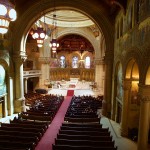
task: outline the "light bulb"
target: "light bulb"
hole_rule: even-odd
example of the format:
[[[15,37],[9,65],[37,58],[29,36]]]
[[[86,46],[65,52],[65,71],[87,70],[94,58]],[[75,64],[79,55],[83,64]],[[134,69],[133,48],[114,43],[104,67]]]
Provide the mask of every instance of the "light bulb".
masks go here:
[[[9,16],[11,19],[11,21],[15,21],[17,17],[16,11],[13,9],[12,8],[9,12]]]

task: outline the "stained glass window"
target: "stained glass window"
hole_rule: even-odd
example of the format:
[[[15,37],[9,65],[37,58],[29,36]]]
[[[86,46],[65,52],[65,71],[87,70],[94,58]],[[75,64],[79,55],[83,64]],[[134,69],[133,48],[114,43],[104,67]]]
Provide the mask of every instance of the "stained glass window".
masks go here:
[[[65,56],[61,56],[60,59],[60,66],[61,68],[65,68],[65,66],[66,62],[64,61],[66,61]]]
[[[85,68],[90,68],[91,62],[90,57],[88,55],[85,59]]]
[[[72,59],[72,68],[78,68],[78,57],[76,56],[75,55]]]

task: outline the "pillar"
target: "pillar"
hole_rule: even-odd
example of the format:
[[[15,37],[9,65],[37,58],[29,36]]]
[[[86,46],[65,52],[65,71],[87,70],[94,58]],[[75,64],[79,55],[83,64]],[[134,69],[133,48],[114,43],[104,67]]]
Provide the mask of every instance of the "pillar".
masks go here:
[[[110,52],[105,53],[105,60],[104,58],[105,62],[105,81],[104,96],[103,107],[102,114],[110,118],[111,116],[111,102],[112,86],[112,82],[113,66],[113,54],[110,50]]]
[[[121,135],[125,137],[129,136],[128,135],[128,114],[129,104],[129,100],[131,88],[131,81],[129,80],[124,80],[123,85],[123,100],[122,111],[122,115],[121,119],[122,117],[121,122]]]
[[[27,95],[28,90],[27,86],[27,82],[28,78],[24,78],[24,91]]]
[[[103,59],[95,59],[95,82],[97,83],[98,89],[101,95],[104,95],[104,71],[103,67],[104,69],[104,64]]]
[[[24,57],[19,56],[14,58],[15,66],[15,101],[14,106],[15,106],[14,110],[17,114],[18,113],[25,110],[25,104],[24,91],[23,76],[23,62],[24,62],[26,58]]]
[[[140,150],[142,149],[144,150],[148,149],[148,137],[149,129],[149,125],[150,117],[149,119],[150,105],[150,86],[144,85],[139,85],[139,95],[138,97],[140,101],[140,114],[139,125],[138,140],[138,148],[136,149]]]
[[[112,88],[113,86],[112,91],[112,104],[111,117],[112,120],[116,121],[117,109],[116,101],[117,91],[117,76],[113,77],[113,83]]]
[[[14,86],[13,81],[13,77],[10,76],[8,80],[9,80],[8,83],[8,107],[7,105],[8,109],[8,115],[11,115],[9,116],[13,115],[14,111],[14,104],[13,100],[14,96],[14,93],[13,84]]]

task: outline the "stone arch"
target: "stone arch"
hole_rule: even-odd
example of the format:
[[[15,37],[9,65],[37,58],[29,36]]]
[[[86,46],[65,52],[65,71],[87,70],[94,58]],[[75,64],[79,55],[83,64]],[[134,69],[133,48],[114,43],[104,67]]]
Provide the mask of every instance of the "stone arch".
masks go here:
[[[141,76],[142,72],[141,67],[142,69],[142,55],[138,49],[136,48],[132,48],[132,49],[128,51],[127,55],[125,55],[125,56],[122,63],[124,64],[123,67],[124,65],[123,69],[123,73],[124,77],[125,78],[127,70],[127,67],[129,70],[128,65],[129,67],[129,61],[131,64],[131,59],[133,61],[134,60],[138,66],[139,70],[140,68],[139,72],[139,76]],[[140,77],[139,80],[140,82]]]
[[[111,96],[112,88],[111,90],[112,78],[112,68],[113,64],[114,46],[114,31],[113,24],[110,19],[107,15],[107,13],[104,13],[104,8],[103,10],[102,6],[98,6],[93,3],[90,2],[92,1],[80,0],[76,0],[72,1],[68,0],[63,1],[61,0],[57,0],[55,4],[55,8],[58,9],[68,9],[80,12],[87,16],[96,24],[98,28],[101,32],[103,37],[106,44],[105,59],[107,64],[106,69],[107,67],[106,72],[107,80],[104,80],[105,84],[104,87],[104,95],[105,99],[109,101],[108,104],[109,106],[107,107],[108,115],[110,114],[110,109],[111,105],[110,104]],[[29,6],[28,3],[25,4],[23,10],[20,10],[19,16],[15,22],[15,24],[10,32],[12,31],[12,39],[11,37],[12,43],[12,47],[14,58],[20,57],[19,58],[19,59],[26,58],[26,50],[25,52],[26,45],[27,35],[30,29],[36,20],[40,18],[43,14],[40,16],[39,12],[43,12],[46,13],[52,11],[54,6],[52,2],[52,0],[44,0],[41,6],[41,0],[36,0],[38,1],[32,1]],[[16,99],[18,100],[18,104],[20,102],[19,99],[23,99],[23,87],[18,93],[16,90]],[[22,79],[18,81],[16,79],[16,88],[18,84],[20,86],[23,82],[23,77]],[[95,63],[97,60],[100,61],[102,60],[95,58]],[[98,48],[96,51],[100,51]],[[22,67],[20,71],[24,71],[22,69]],[[18,109],[16,109],[17,113]]]
[[[14,46],[13,48],[14,52],[12,53],[16,54],[25,55],[25,44],[28,32],[33,23],[38,19],[39,15],[39,7],[41,8],[41,11],[45,11],[45,13],[52,10],[53,6],[53,2],[52,4],[50,0],[45,0],[42,5],[41,7],[40,5],[42,4],[39,2],[33,4],[35,5],[30,5],[22,15],[20,15],[20,16],[15,23],[15,26],[13,32],[13,40]],[[107,42],[106,48],[108,51],[108,52],[113,50],[113,30],[112,26],[110,22],[103,14],[100,9],[93,5],[91,5],[91,3],[84,0],[80,1],[80,5],[78,5],[78,0],[74,1],[65,1],[58,0],[56,3],[56,7],[59,9],[64,8],[76,10],[81,12],[88,16],[88,17],[94,21],[102,32],[105,38],[106,44]],[[95,14],[97,15],[92,15]],[[21,23],[24,22],[23,24]]]
[[[125,70],[124,82],[123,85],[125,87],[124,89],[124,93],[127,89],[128,91],[128,96],[124,96],[123,98],[127,103],[126,108],[123,108],[127,110],[128,114],[126,117],[126,118],[128,121],[127,127],[130,129],[137,128],[138,128],[139,120],[139,113],[140,109],[138,96],[139,88],[139,82],[140,76],[139,69],[139,65],[137,61],[137,56],[139,55],[135,55],[135,57],[129,57]],[[130,86],[126,87],[126,84],[129,83],[130,81]],[[131,54],[130,56],[132,56]],[[134,112],[133,110],[134,108]]]
[[[82,29],[78,28],[68,28],[66,29],[65,29],[61,32],[58,33],[58,39],[60,37],[71,33],[72,34],[77,34],[82,36],[86,38],[93,46],[95,51],[95,55],[99,55],[96,53],[99,53],[95,50],[98,50],[98,44],[99,44],[96,40],[93,34],[90,33],[89,30],[85,30],[83,31]]]

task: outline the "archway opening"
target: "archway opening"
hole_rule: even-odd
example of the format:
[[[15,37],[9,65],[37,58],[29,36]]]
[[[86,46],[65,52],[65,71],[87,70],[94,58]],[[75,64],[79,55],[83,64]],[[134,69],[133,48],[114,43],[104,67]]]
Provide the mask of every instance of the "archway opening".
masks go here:
[[[139,114],[140,108],[139,103],[140,103],[138,98],[138,94],[139,86],[138,88],[139,80],[139,68],[137,63],[135,59],[131,59],[128,63],[125,76],[124,84],[128,83],[126,82],[130,83],[128,87],[126,87],[128,90],[128,96],[127,96],[123,98],[128,98],[123,100],[128,102],[126,106],[128,108],[123,108],[126,109],[127,117],[126,119],[128,120],[127,124],[128,132],[129,137],[133,139],[134,136],[137,137],[138,133],[139,119]],[[138,139],[134,139],[136,140]]]
[[[38,81],[40,82],[39,86],[43,88],[47,87],[47,82],[45,86],[45,81],[52,82],[50,81],[65,80],[69,80],[72,70],[68,70],[69,67],[77,70],[75,77],[77,76],[80,80],[84,80],[94,82],[95,80],[95,76],[94,71],[95,73],[94,59],[96,54],[97,59],[102,59],[104,56],[106,46],[104,41],[105,41],[102,33],[91,19],[82,13],[78,11],[67,9],[60,9],[55,12],[57,16],[58,20],[57,19],[58,24],[57,31],[57,41],[59,42],[59,46],[57,49],[56,54],[52,52],[49,46],[49,44],[51,37],[53,31],[52,18],[53,11],[47,13],[43,16],[30,27],[30,29],[35,28],[39,26],[45,28],[48,38],[44,40],[43,47],[37,47],[36,40],[31,37],[30,30],[28,33],[27,41],[26,45],[27,59],[24,65],[24,71],[37,70],[39,69],[42,75],[41,79]],[[79,57],[78,58],[78,63],[75,68],[73,67],[71,58],[75,56]],[[60,65],[61,59],[60,61],[61,56],[65,56],[65,64],[63,68],[67,71],[60,69],[61,63]],[[85,67],[85,59],[86,57],[90,58],[90,65],[87,67]],[[104,87],[100,84],[99,87],[103,87],[102,91],[104,91]],[[79,69],[84,68],[84,73]],[[104,73],[98,73],[102,76]],[[70,12],[71,16],[67,16]]]

